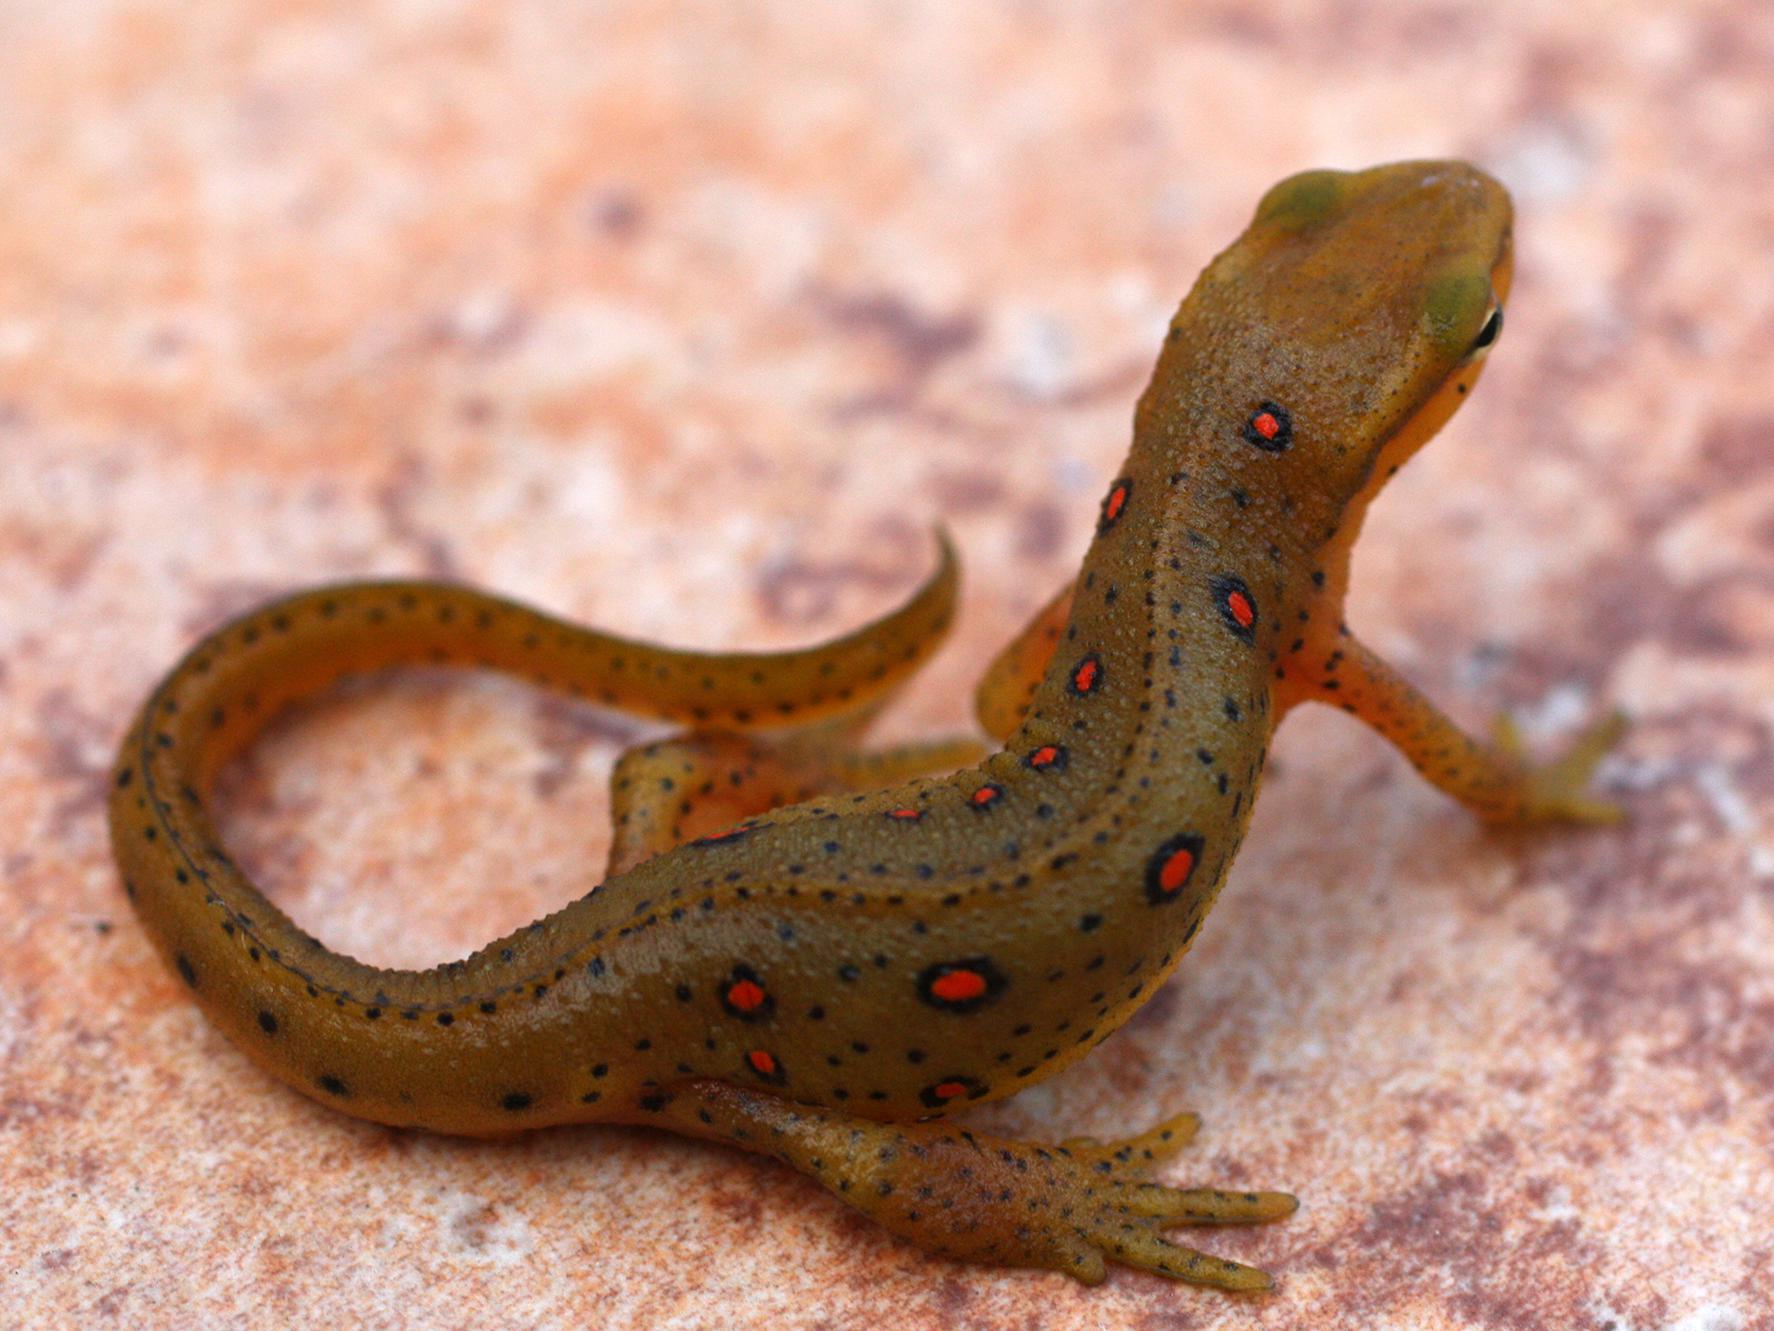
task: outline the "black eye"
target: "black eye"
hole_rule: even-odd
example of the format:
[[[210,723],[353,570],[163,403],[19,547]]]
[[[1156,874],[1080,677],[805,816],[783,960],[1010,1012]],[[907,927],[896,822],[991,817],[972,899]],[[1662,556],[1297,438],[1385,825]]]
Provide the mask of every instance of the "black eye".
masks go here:
[[[1501,306],[1493,306],[1471,347],[1471,351],[1475,353],[1487,349],[1497,340],[1502,326],[1503,314]]]

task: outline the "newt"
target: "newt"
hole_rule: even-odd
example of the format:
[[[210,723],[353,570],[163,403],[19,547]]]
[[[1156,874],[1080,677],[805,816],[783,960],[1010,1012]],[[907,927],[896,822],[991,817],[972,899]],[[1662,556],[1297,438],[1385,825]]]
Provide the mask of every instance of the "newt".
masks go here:
[[[646,1124],[775,1156],[912,1243],[967,1260],[1056,1270],[1095,1284],[1111,1262],[1229,1291],[1268,1289],[1266,1273],[1171,1241],[1168,1227],[1274,1221],[1296,1210],[1289,1193],[1169,1186],[1151,1177],[1197,1130],[1188,1113],[1123,1141],[1002,1141],[955,1124],[949,1115],[1053,1076],[1106,1039],[1164,982],[1196,937],[1245,835],[1274,728],[1299,703],[1329,702],[1380,731],[1433,783],[1491,823],[1612,821],[1621,811],[1586,788],[1622,723],[1609,715],[1552,763],[1532,763],[1505,726],[1491,741],[1467,735],[1351,632],[1342,619],[1352,548],[1372,499],[1471,391],[1499,334],[1512,268],[1510,200],[1495,179],[1455,160],[1296,174],[1266,192],[1245,232],[1207,267],[1175,314],[1135,414],[1131,453],[1105,492],[1083,569],[991,666],[976,704],[995,751],[966,738],[869,753],[857,743],[871,716],[931,652],[954,612],[957,563],[945,540],[938,569],[901,608],[831,643],[792,652],[732,655],[679,651],[596,632],[464,586],[402,581],[321,586],[255,609],[199,641],[147,698],[122,744],[109,801],[110,832],[125,891],[153,941],[202,1009],[260,1066],[301,1093],[363,1120],[481,1136],[576,1122]],[[276,713],[348,676],[410,664],[492,669],[680,728],[621,757],[611,782],[617,833],[606,878],[580,899],[460,960],[421,971],[374,968],[328,949],[265,899],[224,849],[207,804],[212,778]]]

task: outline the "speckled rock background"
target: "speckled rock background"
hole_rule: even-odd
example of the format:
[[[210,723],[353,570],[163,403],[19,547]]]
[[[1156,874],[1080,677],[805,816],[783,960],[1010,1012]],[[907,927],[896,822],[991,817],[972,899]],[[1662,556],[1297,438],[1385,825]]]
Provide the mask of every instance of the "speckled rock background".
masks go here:
[[[1774,1324],[1774,7],[1746,2],[667,5],[4,0],[0,20],[0,1313],[5,1325],[774,1328],[1465,1328],[1740,1331]],[[1466,720],[1516,705],[1544,739],[1617,699],[1637,724],[1605,778],[1636,814],[1628,829],[1536,838],[1485,835],[1366,732],[1327,712],[1290,722],[1234,882],[1191,959],[1127,1030],[1075,1070],[977,1120],[1027,1134],[1113,1133],[1192,1105],[1208,1127],[1170,1178],[1294,1187],[1306,1205],[1291,1224],[1212,1240],[1282,1277],[1275,1296],[1243,1303],[1121,1271],[1103,1288],[951,1265],[893,1241],[778,1165],[637,1130],[561,1130],[497,1145],[390,1132],[332,1114],[264,1078],[208,1027],[152,954],[117,889],[100,816],[105,763],[134,702],[193,635],[262,596],[322,579],[408,572],[467,578],[607,626],[700,646],[804,643],[858,622],[915,584],[937,519],[955,531],[971,570],[959,633],[885,724],[900,736],[957,728],[984,660],[1078,559],[1168,310],[1270,182],[1293,169],[1436,154],[1473,156],[1516,191],[1520,265],[1507,331],[1477,398],[1377,509],[1361,548],[1351,620]],[[588,889],[607,844],[602,781],[630,726],[496,681],[411,677],[336,697],[281,726],[228,778],[228,834],[277,900],[335,946],[382,964],[442,961]]]

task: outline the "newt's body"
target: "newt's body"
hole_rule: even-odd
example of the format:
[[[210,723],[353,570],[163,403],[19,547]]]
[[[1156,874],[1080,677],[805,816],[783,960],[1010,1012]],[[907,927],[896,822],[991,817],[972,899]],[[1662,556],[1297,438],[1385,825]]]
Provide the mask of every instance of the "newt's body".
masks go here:
[[[1285,1194],[1182,1191],[1144,1182],[1143,1172],[1189,1137],[1186,1116],[1120,1150],[1083,1143],[1051,1148],[979,1138],[939,1121],[947,1111],[1012,1093],[1087,1054],[1156,990],[1193,941],[1244,835],[1273,727],[1299,701],[1333,700],[1383,730],[1437,783],[1492,820],[1606,816],[1580,792],[1607,730],[1554,768],[1529,769],[1510,747],[1467,740],[1341,627],[1350,545],[1379,485],[1454,411],[1495,337],[1510,270],[1509,201],[1493,180],[1460,163],[1407,163],[1356,174],[1308,172],[1270,190],[1249,230],[1209,267],[1176,315],[1079,579],[994,666],[980,699],[981,720],[1006,747],[987,758],[966,742],[857,757],[841,746],[932,646],[953,606],[952,561],[903,610],[826,647],[775,656],[703,656],[616,640],[462,588],[408,582],[323,588],[257,610],[201,642],[150,697],[122,749],[110,811],[115,851],[136,910],[206,1012],[261,1065],[306,1094],[365,1119],[477,1135],[577,1121],[648,1123],[780,1155],[899,1233],[944,1252],[1101,1278],[1105,1258],[1229,1288],[1262,1287],[1263,1274],[1167,1243],[1163,1224],[1271,1219],[1293,1210]],[[480,664],[688,726],[685,736],[629,754],[617,769],[615,874],[579,901],[459,962],[420,972],[373,969],[326,949],[266,901],[226,857],[203,803],[209,778],[278,708],[347,674],[408,662]]]

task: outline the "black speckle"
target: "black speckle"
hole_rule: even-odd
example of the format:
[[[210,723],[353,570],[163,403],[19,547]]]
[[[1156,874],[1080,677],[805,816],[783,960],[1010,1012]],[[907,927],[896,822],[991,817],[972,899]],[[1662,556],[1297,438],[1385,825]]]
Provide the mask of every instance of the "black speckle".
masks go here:
[[[275,1035],[279,1028],[279,1024],[274,1014],[266,1010],[260,1010],[257,1015],[258,1022],[262,1030],[267,1034]]]
[[[502,1108],[511,1112],[519,1112],[530,1108],[533,1102],[530,1094],[523,1092],[509,1092],[502,1098],[501,1103]]]

